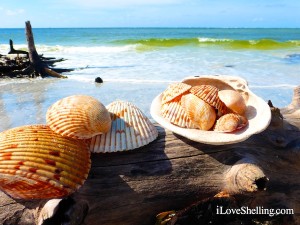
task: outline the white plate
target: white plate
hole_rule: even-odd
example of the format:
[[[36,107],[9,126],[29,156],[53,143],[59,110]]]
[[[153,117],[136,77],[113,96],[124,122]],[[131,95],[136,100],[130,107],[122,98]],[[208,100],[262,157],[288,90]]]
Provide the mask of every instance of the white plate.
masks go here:
[[[175,133],[194,141],[207,144],[218,145],[237,143],[246,140],[252,135],[261,132],[267,128],[271,120],[271,113],[270,108],[264,100],[257,96],[249,90],[247,83],[245,80],[239,77],[231,76],[226,76],[202,75],[204,76],[188,77],[181,82],[194,86],[202,84],[208,84],[216,86],[221,90],[228,89],[234,89],[240,92],[243,96],[246,102],[247,107],[246,114],[249,123],[246,127],[238,131],[230,133],[226,133],[211,131],[205,131],[197,129],[192,129],[182,128],[171,123],[161,115],[161,103],[162,93],[155,97],[152,102],[150,111],[151,115],[156,122]]]

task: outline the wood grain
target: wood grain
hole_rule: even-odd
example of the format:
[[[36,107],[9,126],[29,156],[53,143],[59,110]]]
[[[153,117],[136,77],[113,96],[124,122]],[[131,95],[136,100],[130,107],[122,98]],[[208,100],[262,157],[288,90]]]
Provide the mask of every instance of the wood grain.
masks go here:
[[[155,224],[155,217],[158,213],[169,210],[179,210],[198,200],[213,196],[221,191],[226,190],[232,195],[243,196],[238,198],[240,203],[253,207],[258,206],[295,209],[293,219],[296,225],[300,223],[300,129],[299,87],[296,87],[292,103],[287,108],[281,109],[282,115],[278,109],[272,107],[272,120],[270,125],[264,132],[254,135],[247,140],[240,143],[220,146],[207,145],[194,142],[179,136],[157,125],[159,133],[157,140],[140,149],[123,153],[99,154],[92,154],[92,167],[86,182],[76,193],[60,202],[64,206],[59,208],[52,219],[46,220],[43,224],[56,224],[52,221],[60,222],[70,220],[64,224],[109,225],[146,225]],[[47,200],[27,202],[14,200],[5,194],[0,192],[0,224],[36,224],[40,210]]]

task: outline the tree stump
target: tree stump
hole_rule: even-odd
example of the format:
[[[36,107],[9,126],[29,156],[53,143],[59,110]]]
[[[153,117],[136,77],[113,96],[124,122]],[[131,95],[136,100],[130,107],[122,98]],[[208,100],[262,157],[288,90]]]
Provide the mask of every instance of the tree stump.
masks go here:
[[[181,210],[198,201],[214,196],[221,191],[235,197],[239,205],[252,207],[261,206],[265,208],[294,209],[294,213],[287,221],[280,224],[300,224],[300,117],[300,86],[295,89],[293,101],[289,106],[280,110],[271,106],[272,120],[270,125],[264,132],[251,136],[248,140],[235,144],[216,146],[197,143],[181,137],[157,125],[159,132],[157,140],[137,150],[123,153],[99,154],[92,154],[92,167],[88,178],[84,185],[75,193],[67,198],[62,200],[21,201],[12,199],[4,193],[0,192],[0,224],[62,224],[111,225],[154,225],[158,213],[170,210]]]

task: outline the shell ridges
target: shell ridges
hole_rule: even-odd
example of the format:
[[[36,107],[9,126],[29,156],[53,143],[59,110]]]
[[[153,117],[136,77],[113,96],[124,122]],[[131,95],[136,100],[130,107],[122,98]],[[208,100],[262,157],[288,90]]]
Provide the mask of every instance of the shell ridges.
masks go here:
[[[112,124],[110,131],[104,134],[98,135],[92,138],[90,148],[91,152],[113,152],[130,150],[138,148],[147,144],[154,140],[158,135],[157,130],[147,117],[143,114],[141,110],[132,103],[118,100],[113,102],[106,107],[111,114]]]
[[[84,182],[87,178],[91,163],[87,144],[82,140],[73,139],[59,135],[54,132],[46,125],[29,125],[11,129],[0,133],[0,188],[14,198],[27,199],[36,199],[57,198],[66,196],[77,190]]]

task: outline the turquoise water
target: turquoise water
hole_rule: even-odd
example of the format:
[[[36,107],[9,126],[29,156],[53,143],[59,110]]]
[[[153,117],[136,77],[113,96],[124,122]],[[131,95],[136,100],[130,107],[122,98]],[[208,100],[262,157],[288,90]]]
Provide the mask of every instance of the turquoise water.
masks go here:
[[[57,67],[68,68],[74,68],[72,72],[65,74],[70,78],[66,80],[52,79],[42,79],[0,80],[0,117],[2,121],[0,125],[0,131],[14,126],[45,121],[44,115],[48,107],[55,101],[63,97],[73,94],[88,94],[96,97],[106,105],[116,99],[128,100],[133,102],[138,106],[150,117],[149,109],[152,99],[167,87],[169,83],[181,80],[188,76],[207,74],[216,74],[240,76],[248,81],[250,89],[265,100],[271,99],[274,105],[283,107],[290,103],[294,87],[300,84],[300,29],[234,29],[168,28],[59,28],[37,29],[33,28],[34,39],[38,53],[51,57],[64,58],[68,60],[56,64]],[[24,29],[0,29],[0,54],[5,54],[9,51],[8,40],[13,39],[16,49],[27,49]],[[98,75],[104,80],[104,84],[100,86],[95,84],[94,80]]]

